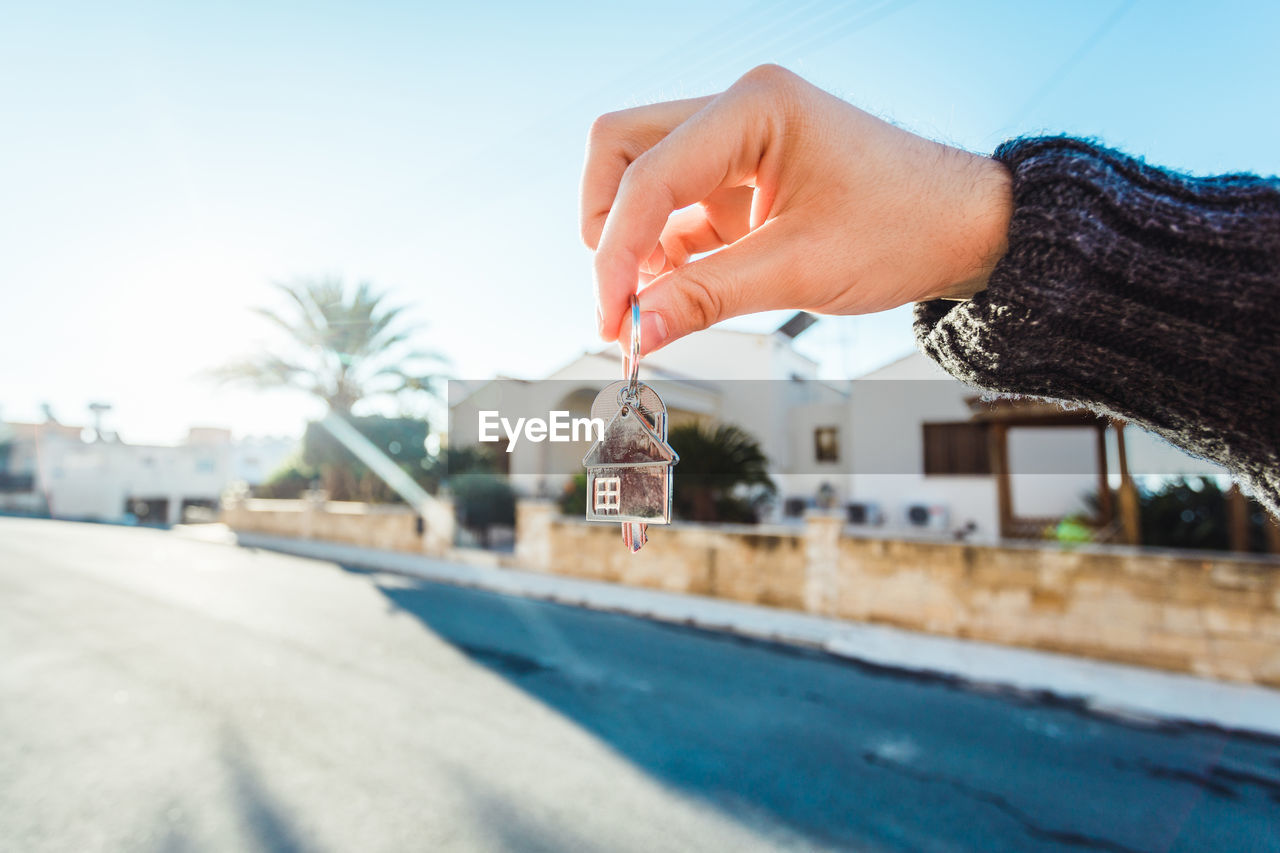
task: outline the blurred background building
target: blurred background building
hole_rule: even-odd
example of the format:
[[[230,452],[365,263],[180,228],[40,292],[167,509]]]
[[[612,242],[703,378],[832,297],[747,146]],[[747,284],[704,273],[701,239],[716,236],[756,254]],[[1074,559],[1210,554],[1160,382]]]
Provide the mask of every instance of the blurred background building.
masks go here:
[[[816,321],[800,313],[769,334],[715,328],[677,341],[641,361],[640,377],[661,392],[672,424],[734,424],[752,435],[768,459],[769,476],[779,488],[761,521],[797,521],[811,508],[842,510],[849,524],[896,534],[962,537],[976,541],[1039,537],[1066,518],[1084,518],[1094,530],[1091,538],[1119,538],[1120,508],[1112,493],[1131,474],[1159,477],[1221,474],[1221,469],[1190,457],[1148,433],[1114,424],[1091,414],[1030,401],[989,403],[978,390],[952,378],[918,352],[848,381],[821,380],[819,363],[796,349],[796,338]],[[498,379],[451,394],[449,444],[452,448],[479,447],[479,412],[497,411],[508,417],[546,417],[550,411],[568,411],[571,418],[588,417],[599,390],[623,374],[622,360],[615,346],[585,353],[538,381]],[[488,445],[520,493],[549,496],[561,492],[580,469],[585,442],[516,441],[511,448],[505,439]]]
[[[189,518],[204,519],[212,514],[223,491],[233,484],[259,485],[298,445],[296,438],[255,436],[236,439],[228,428],[191,427],[184,442],[175,445],[131,444],[102,429],[61,423],[51,418],[41,423],[0,422],[0,512],[69,519],[150,524],[173,524]]]

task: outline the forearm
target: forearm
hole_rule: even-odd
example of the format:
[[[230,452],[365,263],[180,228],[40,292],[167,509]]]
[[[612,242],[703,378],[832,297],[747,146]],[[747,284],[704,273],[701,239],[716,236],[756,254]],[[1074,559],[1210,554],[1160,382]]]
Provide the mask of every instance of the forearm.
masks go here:
[[[1074,401],[1147,427],[1189,451],[1229,467],[1275,512],[1280,512],[1280,206],[1280,181],[1247,176],[1192,178],[1155,169],[1112,151],[1071,138],[1040,138],[1007,142],[994,156],[1011,170],[1014,205],[1007,252],[991,273],[986,289],[967,302],[933,301],[916,306],[916,333],[922,348],[956,377],[988,389]]]

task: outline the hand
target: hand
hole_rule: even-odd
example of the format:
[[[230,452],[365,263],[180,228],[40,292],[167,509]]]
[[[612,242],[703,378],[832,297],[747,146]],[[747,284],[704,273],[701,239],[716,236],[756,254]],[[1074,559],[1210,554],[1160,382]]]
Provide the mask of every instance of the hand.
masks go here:
[[[829,314],[867,313],[934,298],[967,298],[980,290],[1005,250],[1012,203],[1009,174],[998,162],[918,137],[866,113],[773,65],[752,70],[719,96],[662,103],[601,116],[591,130],[581,192],[583,241],[594,250],[600,334],[613,341],[629,326],[629,299],[639,286],[644,353],[732,316],[772,309],[800,309]]]

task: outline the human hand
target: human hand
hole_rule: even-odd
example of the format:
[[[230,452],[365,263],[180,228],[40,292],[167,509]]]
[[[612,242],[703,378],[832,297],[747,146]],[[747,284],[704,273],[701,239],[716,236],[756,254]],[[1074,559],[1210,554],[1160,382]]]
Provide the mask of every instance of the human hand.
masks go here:
[[[629,325],[629,301],[639,284],[643,353],[730,317],[770,309],[800,309],[829,314],[867,313],[934,298],[966,298],[981,290],[1005,249],[1012,204],[1009,173],[996,161],[918,137],[864,112],[776,66],[760,66],[718,96],[662,103],[604,115],[592,126],[582,182],[581,225],[583,239],[594,251],[600,334],[612,341]]]

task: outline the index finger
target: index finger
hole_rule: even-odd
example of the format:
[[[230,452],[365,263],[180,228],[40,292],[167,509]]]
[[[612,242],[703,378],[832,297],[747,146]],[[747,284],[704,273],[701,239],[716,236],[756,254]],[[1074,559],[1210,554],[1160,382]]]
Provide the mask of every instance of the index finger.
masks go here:
[[[580,190],[580,224],[582,239],[591,250],[596,249],[606,219],[624,172],[631,163],[712,100],[712,96],[666,102],[605,114],[596,119],[590,131]]]
[[[753,179],[769,134],[756,110],[741,102],[742,94],[735,88],[711,101],[625,167],[608,210],[598,244],[595,262],[597,292],[601,315],[601,335],[608,341],[616,338],[631,295],[636,291],[641,265],[650,257],[672,212],[704,199],[722,187],[741,186]]]

